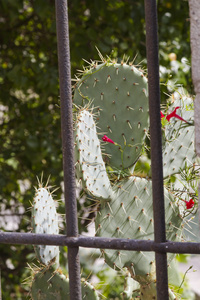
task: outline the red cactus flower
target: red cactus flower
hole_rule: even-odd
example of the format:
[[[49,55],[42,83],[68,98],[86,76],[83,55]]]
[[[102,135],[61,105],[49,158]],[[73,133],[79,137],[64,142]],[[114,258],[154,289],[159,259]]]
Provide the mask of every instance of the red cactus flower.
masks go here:
[[[168,115],[167,116],[166,118],[169,122],[171,118],[174,117],[178,119],[187,123],[188,123],[188,122],[178,115],[176,114],[176,110],[180,108],[181,107],[176,107],[173,112]]]
[[[108,142],[114,144],[116,143],[113,141],[105,135],[102,137],[102,139],[104,142]]]
[[[185,204],[186,202],[186,207],[187,209],[191,209],[194,205],[194,203],[193,199],[191,199],[188,201],[184,200]]]
[[[164,114],[160,111],[161,119],[164,118]]]

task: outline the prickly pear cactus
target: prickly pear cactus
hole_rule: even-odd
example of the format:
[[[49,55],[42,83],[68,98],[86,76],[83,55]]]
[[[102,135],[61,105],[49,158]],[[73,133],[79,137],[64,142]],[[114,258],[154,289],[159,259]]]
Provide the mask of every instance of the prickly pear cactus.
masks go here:
[[[85,70],[84,75],[75,87],[74,102],[77,106],[89,106],[94,109],[93,113],[96,114],[97,131],[100,136],[107,135],[119,145],[113,148],[109,143],[105,144],[105,150],[107,154],[104,158],[108,164],[119,169],[128,168],[133,165],[138,158],[148,129],[148,93],[147,80],[142,71],[139,70],[133,66],[128,65],[124,63],[119,64],[108,60],[99,65],[95,63],[90,66],[89,70]]]
[[[100,201],[99,210],[95,219],[96,235],[102,237],[123,238],[143,240],[154,239],[152,191],[152,183],[150,178],[146,179],[136,176],[133,172],[136,162],[143,150],[142,146],[148,130],[148,104],[147,81],[142,72],[133,67],[123,63],[119,64],[108,59],[101,64],[92,63],[89,69],[84,70],[82,78],[76,83],[74,96],[75,112],[75,137],[76,169],[77,179],[82,180],[85,190]],[[175,174],[180,174],[188,163],[193,164],[195,155],[194,146],[193,107],[190,99],[176,98],[172,97],[170,110],[175,110],[171,115],[164,118],[163,135],[163,151],[164,173],[165,177]],[[102,250],[105,260],[110,267],[119,270],[125,267],[129,270],[132,278],[140,283],[140,299],[156,299],[155,259],[154,252],[106,250]],[[169,190],[169,186],[164,189],[166,228],[167,240],[176,241],[182,241],[183,214],[180,208],[174,192]],[[107,170],[119,173],[116,181],[111,178],[110,184],[102,158],[106,162]],[[105,144],[97,142],[106,134]],[[129,175],[121,176],[126,169],[130,169]],[[174,294],[169,290],[170,299],[175,299]],[[181,108],[180,116],[175,111]],[[172,259],[173,255],[169,254],[167,258]]]
[[[60,269],[58,270],[53,269],[55,268],[49,267],[51,268],[47,268],[43,269],[35,274],[31,288],[31,295],[33,300],[41,300],[45,299],[52,300],[58,299],[62,300],[67,299],[65,300],[70,300],[69,291],[69,279],[64,275]],[[94,288],[91,284],[84,280],[82,280],[81,285],[82,295],[82,299],[86,299],[97,300],[99,299],[98,295]]]
[[[36,193],[33,201],[32,208],[32,229],[34,233],[41,234],[59,234],[59,224],[58,215],[56,209],[56,203],[53,199],[51,194],[48,188],[41,185],[36,189]],[[47,265],[53,260],[58,264],[59,262],[59,247],[57,246],[40,245],[34,247],[35,249],[36,255],[39,260],[42,264]]]

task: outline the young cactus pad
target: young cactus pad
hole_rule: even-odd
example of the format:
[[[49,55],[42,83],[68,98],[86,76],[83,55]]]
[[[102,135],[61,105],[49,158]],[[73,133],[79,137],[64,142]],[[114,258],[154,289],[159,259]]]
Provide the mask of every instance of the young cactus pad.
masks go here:
[[[85,70],[81,79],[75,86],[74,103],[78,106],[83,106],[90,104],[91,109],[93,107],[96,114],[97,130],[100,135],[106,135],[112,140],[120,146],[107,143],[105,145],[105,151],[109,156],[105,157],[107,163],[117,169],[128,168],[133,165],[138,158],[149,126],[148,119],[148,89],[147,80],[143,73],[133,66],[128,65],[124,63],[112,63],[109,61],[98,65],[93,63],[89,70]]]
[[[154,239],[152,191],[152,181],[133,176],[120,182],[114,189],[114,194],[111,201],[108,203],[102,203],[99,212],[95,221],[96,235],[101,237],[118,238],[126,238],[142,240]],[[113,268],[118,269],[126,267],[135,275],[132,277],[140,283],[151,282],[151,276],[154,272],[154,262],[155,260],[153,252],[110,250],[103,250],[107,264]],[[172,195],[165,189],[165,206],[166,228],[167,240],[177,240],[181,234],[181,227],[182,219],[179,213],[179,209],[176,205]]]
[[[59,270],[53,270],[55,269],[51,267],[49,268],[43,269],[35,274],[31,288],[31,295],[33,300],[44,300],[42,299],[49,300],[53,300],[57,299],[62,300],[70,300],[69,291],[69,279]],[[86,281],[82,281],[81,284],[82,295],[82,299],[94,300],[98,300],[99,298],[97,293],[92,285]]]
[[[35,195],[32,207],[32,224],[33,232],[39,234],[59,234],[58,219],[58,215],[56,211],[56,203],[53,199],[51,194],[47,188],[40,187],[36,191],[36,195]],[[40,262],[47,265],[54,259],[58,264],[59,258],[59,247],[57,246],[40,245],[34,247],[35,249],[36,255]]]
[[[97,198],[110,199],[113,192],[110,183],[102,157],[101,151],[100,142],[97,135],[95,123],[93,119],[93,116],[87,109],[81,110],[77,116],[75,124],[75,150],[76,166],[75,164],[77,178],[82,180],[83,185],[87,190],[90,193]]]

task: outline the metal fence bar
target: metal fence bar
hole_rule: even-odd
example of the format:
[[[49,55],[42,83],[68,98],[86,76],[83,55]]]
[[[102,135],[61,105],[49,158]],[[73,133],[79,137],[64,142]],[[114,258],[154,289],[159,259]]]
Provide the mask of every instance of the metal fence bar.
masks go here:
[[[162,150],[161,128],[160,111],[160,97],[159,74],[158,44],[157,14],[156,0],[145,0],[145,9],[146,31],[147,64],[148,70],[149,103],[150,121],[150,131],[151,153],[152,184],[154,220],[154,230],[155,242],[166,242],[165,225],[164,193],[163,182]],[[167,255],[163,253],[155,252],[156,260],[156,267],[157,289],[157,296],[158,300],[168,300],[169,297],[168,292],[168,284],[167,261]]]
[[[61,113],[62,148],[63,152],[63,160],[65,200],[67,231],[67,236],[78,236],[78,225],[77,212],[76,191],[75,177],[74,160],[74,149],[73,128],[72,107],[71,84],[71,73],[70,58],[68,12],[68,5],[67,0],[55,0],[56,10],[56,19],[57,31],[58,53],[59,71],[60,89]],[[77,247],[68,247],[68,257],[69,277],[70,299],[81,300],[80,269],[79,252],[79,248]]]
[[[155,251],[165,253],[191,253],[200,254],[200,243],[184,242],[174,242],[168,241],[164,243],[158,243],[154,241],[150,240],[139,240],[127,239],[113,238],[91,237],[80,236],[78,237],[68,237],[65,235],[36,234],[32,233],[24,233],[14,232],[12,233],[0,232],[0,244],[21,244],[44,245],[54,245],[63,246],[80,247],[91,248],[114,249],[131,251]]]

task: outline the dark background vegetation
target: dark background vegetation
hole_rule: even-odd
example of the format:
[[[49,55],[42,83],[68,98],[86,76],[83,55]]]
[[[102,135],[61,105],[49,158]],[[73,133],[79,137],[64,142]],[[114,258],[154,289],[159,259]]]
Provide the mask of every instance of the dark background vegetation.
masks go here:
[[[60,186],[63,180],[60,124],[59,91],[56,33],[55,6],[54,0],[0,0],[0,155],[0,230],[30,232],[30,214],[29,207],[34,195],[34,188],[37,184],[36,176],[40,177],[44,172],[44,182],[51,174],[50,185]],[[146,68],[145,27],[144,4],[142,0],[74,0],[69,2],[70,47],[71,53],[72,79],[84,63],[83,58],[89,61],[99,59],[95,45],[104,56],[110,55],[114,58],[122,58],[124,54],[132,60],[137,53],[135,64],[142,62],[142,66]],[[192,94],[192,89],[190,69],[189,18],[188,2],[184,0],[158,0],[159,43],[160,51],[162,102],[167,98],[166,93],[170,92],[165,84],[181,84]],[[29,276],[29,272],[26,268],[28,262],[33,262],[33,246],[16,246],[0,245],[0,266],[2,279],[3,299],[26,299],[28,289],[21,282]],[[118,294],[119,281],[115,280],[115,285],[105,294],[110,299]],[[87,215],[89,202],[85,201],[81,205],[78,201],[79,216]],[[80,233],[88,230],[83,220],[79,225]],[[175,53],[177,58],[174,62],[170,60],[170,53]],[[56,192],[57,199],[61,198],[62,188]],[[60,212],[65,213],[62,201],[59,207]],[[66,255],[66,248],[63,254],[63,262]],[[6,215],[13,214],[13,219]],[[182,58],[188,59],[186,63]]]

